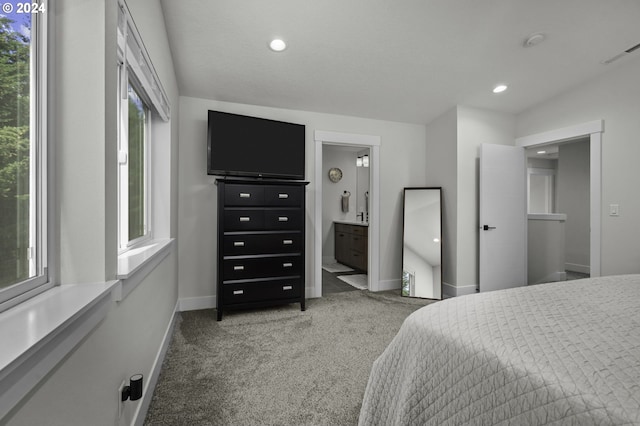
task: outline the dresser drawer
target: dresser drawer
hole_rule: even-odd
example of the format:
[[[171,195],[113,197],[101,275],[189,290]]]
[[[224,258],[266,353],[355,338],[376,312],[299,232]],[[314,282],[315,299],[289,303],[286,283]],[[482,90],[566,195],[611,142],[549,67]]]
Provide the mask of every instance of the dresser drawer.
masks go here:
[[[270,206],[300,206],[303,194],[304,188],[295,186],[265,186],[265,205]]]
[[[229,305],[268,300],[289,299],[300,298],[302,290],[302,279],[283,279],[281,280],[275,280],[255,281],[243,283],[222,284],[222,293],[225,305]]]
[[[283,253],[300,252],[302,248],[302,237],[300,232],[281,232],[283,233],[239,234],[224,235],[223,239],[223,251],[225,255],[243,255],[269,253]]]
[[[285,209],[265,210],[264,219],[264,230],[278,230],[299,229],[302,222],[301,213],[301,209],[291,208],[289,209]]]
[[[263,205],[265,200],[265,189],[263,186],[255,185],[228,184],[225,188],[225,206],[256,206]]]
[[[270,277],[282,277],[299,275],[302,270],[302,263],[303,259],[301,255],[285,256],[277,256],[262,256],[244,257],[228,259],[223,259],[223,281]]]
[[[259,230],[264,228],[264,210],[260,209],[235,209],[232,208],[224,210],[224,231],[240,231]]]

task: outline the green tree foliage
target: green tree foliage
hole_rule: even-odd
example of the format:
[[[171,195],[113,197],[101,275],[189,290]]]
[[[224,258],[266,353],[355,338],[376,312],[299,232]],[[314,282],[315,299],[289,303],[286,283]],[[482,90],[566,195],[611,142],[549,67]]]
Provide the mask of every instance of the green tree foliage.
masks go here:
[[[129,196],[129,237],[130,241],[140,237],[144,235],[145,231],[144,227],[145,223],[145,187],[144,180],[145,176],[144,151],[145,127],[146,121],[146,110],[143,103],[136,92],[131,87],[129,90],[128,112],[129,128],[128,140],[129,160],[129,174],[128,176],[129,188],[128,192]]]
[[[0,288],[16,283],[28,277],[29,213],[29,172],[30,142],[29,135],[30,43],[28,38],[14,31],[11,26],[12,21],[5,17],[0,17]]]
[[[30,52],[30,42],[25,36],[14,31],[11,26],[12,21],[5,17],[0,17],[0,127],[17,127],[29,124],[29,88],[30,66],[29,62]]]

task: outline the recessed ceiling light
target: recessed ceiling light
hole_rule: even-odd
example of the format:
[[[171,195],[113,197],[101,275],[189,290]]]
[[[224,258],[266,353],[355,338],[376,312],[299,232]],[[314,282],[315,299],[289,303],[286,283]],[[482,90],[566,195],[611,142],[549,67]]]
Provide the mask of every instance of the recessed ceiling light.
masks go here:
[[[275,39],[271,41],[269,45],[270,49],[276,52],[278,52],[282,51],[286,49],[286,43],[281,39]]]
[[[537,151],[537,154],[544,154],[547,152],[544,150],[540,150],[542,151]]]
[[[507,91],[507,86],[503,84],[499,85],[498,85],[493,89],[493,93],[500,93],[505,91],[506,89]]]

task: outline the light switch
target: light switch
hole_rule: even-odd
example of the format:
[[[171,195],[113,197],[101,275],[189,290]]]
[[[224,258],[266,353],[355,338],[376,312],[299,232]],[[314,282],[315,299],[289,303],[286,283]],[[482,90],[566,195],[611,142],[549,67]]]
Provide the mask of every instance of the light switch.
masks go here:
[[[619,205],[617,204],[610,204],[609,209],[609,215],[612,216],[619,216]]]

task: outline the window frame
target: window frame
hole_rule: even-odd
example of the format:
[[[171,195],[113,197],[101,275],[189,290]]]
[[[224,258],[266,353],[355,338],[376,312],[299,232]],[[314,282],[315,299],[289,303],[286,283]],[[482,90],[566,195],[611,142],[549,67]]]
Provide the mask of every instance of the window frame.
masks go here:
[[[51,235],[52,231],[51,223],[52,215],[50,208],[53,202],[54,174],[52,165],[54,160],[51,145],[48,113],[50,109],[48,91],[50,49],[49,44],[49,1],[42,0],[46,12],[31,14],[30,67],[29,136],[30,140],[29,169],[29,263],[30,277],[0,290],[0,313],[54,286],[49,265]]]
[[[118,82],[119,86],[118,107],[119,124],[118,135],[118,163],[119,167],[118,174],[118,239],[117,244],[119,257],[132,253],[132,249],[147,245],[158,236],[156,231],[163,233],[162,229],[157,229],[154,195],[157,190],[154,180],[155,132],[158,123],[162,122],[169,123],[171,116],[170,106],[167,95],[153,65],[129,10],[124,0],[118,0],[117,48],[118,62]],[[145,210],[146,232],[144,236],[128,241],[128,224],[126,234],[122,222],[128,219],[128,199],[124,201],[121,164],[127,160],[128,152],[122,152],[123,144],[128,142],[128,96],[127,91],[129,84],[135,89],[139,97],[146,105],[148,113],[145,130],[146,134],[145,165],[145,188],[146,193]],[[126,110],[126,115],[122,112]],[[127,206],[125,210],[125,201]]]

